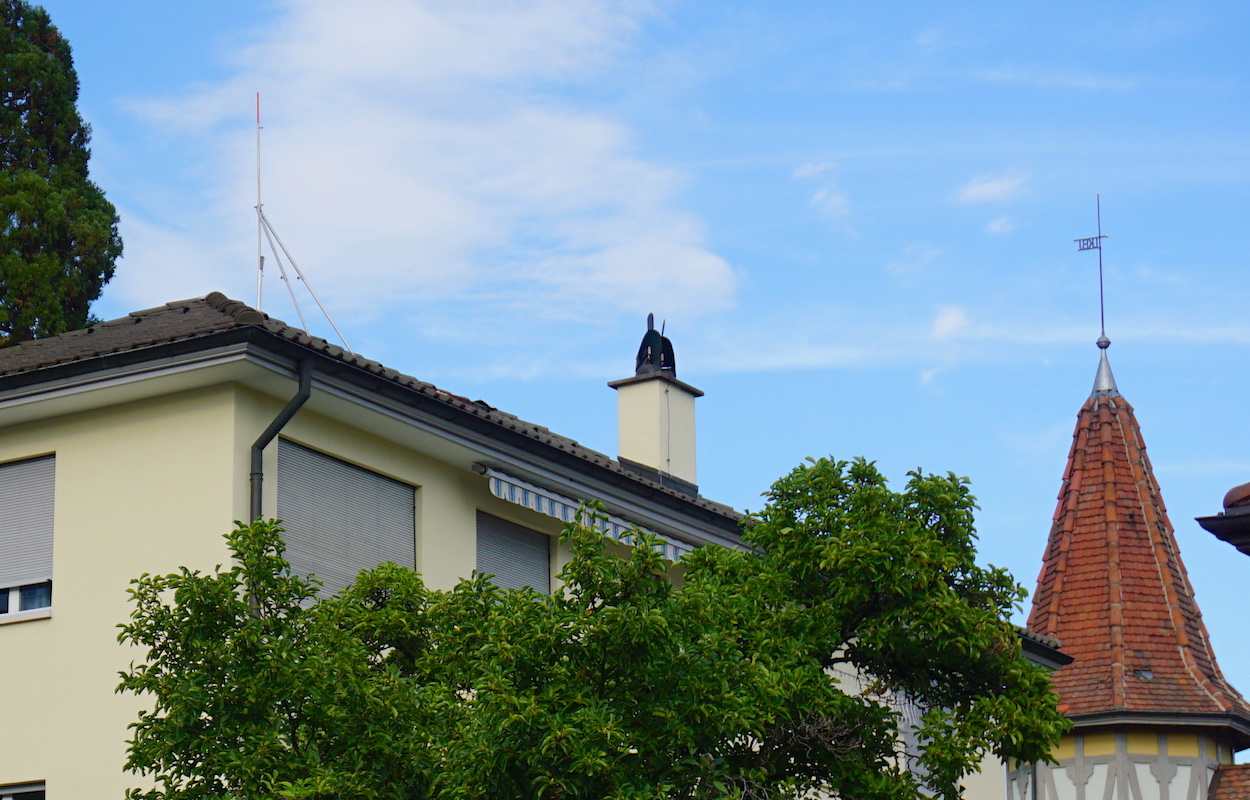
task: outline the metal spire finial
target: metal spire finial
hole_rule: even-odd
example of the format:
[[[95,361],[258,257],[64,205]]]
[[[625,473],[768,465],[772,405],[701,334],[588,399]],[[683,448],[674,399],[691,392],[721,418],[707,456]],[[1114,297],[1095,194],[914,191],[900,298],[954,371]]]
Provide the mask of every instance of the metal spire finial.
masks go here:
[[[1100,336],[1096,342],[1100,350],[1100,361],[1093,389],[1094,394],[1119,395],[1106,353],[1111,343],[1106,334],[1105,325],[1105,300],[1102,255],[1102,240],[1108,237],[1101,232],[1100,194],[1096,193],[1097,236],[1075,240],[1078,244],[1078,251],[1098,249],[1099,261]]]
[[[1099,340],[1099,346],[1103,348],[1100,353],[1100,360],[1091,394],[1101,394],[1118,396],[1119,394],[1113,374],[1110,367],[1104,342],[1109,343],[1105,338]]]

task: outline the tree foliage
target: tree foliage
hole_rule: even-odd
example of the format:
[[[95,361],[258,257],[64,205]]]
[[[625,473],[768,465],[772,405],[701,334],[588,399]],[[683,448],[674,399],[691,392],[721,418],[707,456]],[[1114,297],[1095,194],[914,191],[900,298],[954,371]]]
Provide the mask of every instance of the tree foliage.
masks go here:
[[[974,564],[973,501],[962,479],[913,473],[904,491],[893,493],[871,463],[821,460],[799,468],[773,486],[764,512],[749,520],[742,551],[703,546],[674,566],[662,561],[643,532],[629,550],[602,537],[589,516],[563,531],[573,554],[553,595],[498,589],[480,574],[448,591],[431,590],[410,570],[384,564],[335,597],[315,599],[315,586],[288,573],[277,522],[241,525],[228,537],[237,565],[208,574],[188,571],[136,581],[134,612],[120,639],[148,649],[146,661],[123,674],[122,690],[149,695],[153,706],[134,724],[127,768],[156,776],[156,789],[130,793],[146,800],[241,797],[650,800],[664,798],[798,798],[813,790],[844,798],[916,799],[923,788],[949,799],[985,751],[1028,761],[1041,760],[1065,727],[1044,670],[1026,661],[1007,615],[1023,594],[1006,573]],[[900,697],[928,710],[918,731],[901,731]],[[904,741],[925,743],[909,756]]]
[[[53,26],[46,11],[21,0],[0,0],[0,319],[0,344],[10,344],[83,326],[88,322],[89,306],[113,274],[115,261],[122,251],[115,210],[88,176],[90,128],[80,118],[76,106],[79,85],[68,43]]]

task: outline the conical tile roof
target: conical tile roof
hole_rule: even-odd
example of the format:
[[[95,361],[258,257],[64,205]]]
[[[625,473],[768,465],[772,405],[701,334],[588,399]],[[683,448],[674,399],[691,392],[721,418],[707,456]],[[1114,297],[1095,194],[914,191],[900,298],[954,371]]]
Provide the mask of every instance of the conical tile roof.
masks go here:
[[[1061,639],[1064,652],[1076,659],[1052,675],[1062,711],[1070,717],[1115,712],[1152,712],[1164,714],[1229,714],[1250,719],[1250,707],[1221,674],[1188,579],[1134,412],[1115,387],[1104,347],[1094,390],[1080,411],[1028,624],[1029,629]]]

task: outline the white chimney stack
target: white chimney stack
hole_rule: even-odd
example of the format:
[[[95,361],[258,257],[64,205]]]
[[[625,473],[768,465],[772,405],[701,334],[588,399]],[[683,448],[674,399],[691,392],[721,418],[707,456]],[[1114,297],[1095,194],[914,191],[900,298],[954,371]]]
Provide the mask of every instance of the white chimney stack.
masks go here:
[[[649,476],[670,487],[696,494],[697,490],[695,419],[695,399],[703,395],[702,391],[677,379],[671,342],[654,328],[654,316],[648,314],[648,330],[638,351],[635,376],[608,383],[618,394],[619,457],[623,465],[646,475],[650,469],[659,472],[660,476]]]

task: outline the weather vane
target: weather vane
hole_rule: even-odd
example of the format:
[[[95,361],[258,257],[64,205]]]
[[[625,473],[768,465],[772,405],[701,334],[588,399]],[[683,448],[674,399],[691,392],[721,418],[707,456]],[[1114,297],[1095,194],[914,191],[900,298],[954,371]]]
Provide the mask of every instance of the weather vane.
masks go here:
[[[1109,237],[1101,233],[1100,194],[1096,192],[1096,203],[1097,235],[1093,237],[1081,238],[1074,240],[1078,245],[1078,251],[1093,250],[1098,250],[1099,260],[1099,289],[1100,311],[1100,337],[1098,341],[1099,347],[1104,349],[1110,344],[1105,331],[1105,307],[1103,281],[1102,246],[1102,240]]]

